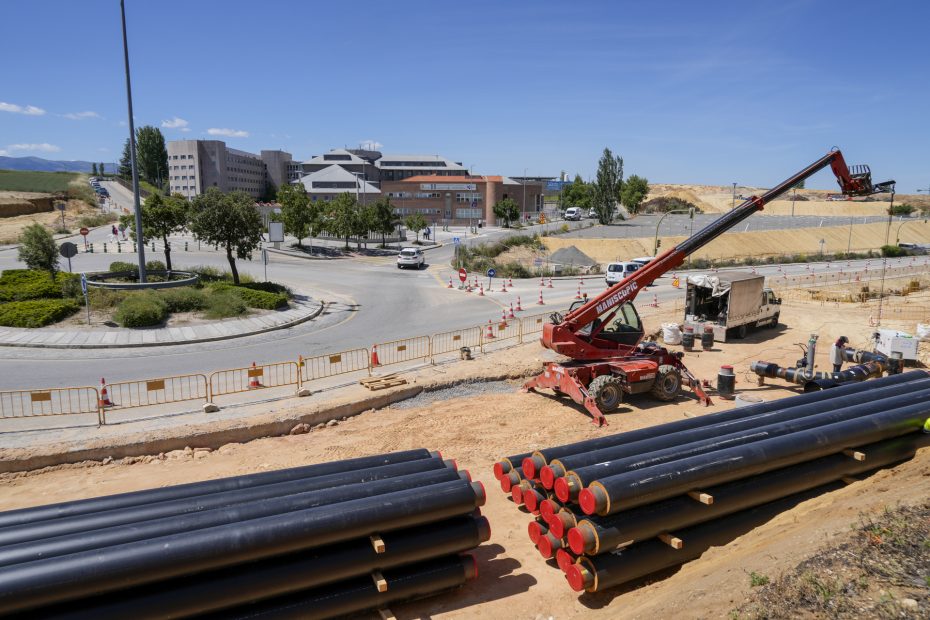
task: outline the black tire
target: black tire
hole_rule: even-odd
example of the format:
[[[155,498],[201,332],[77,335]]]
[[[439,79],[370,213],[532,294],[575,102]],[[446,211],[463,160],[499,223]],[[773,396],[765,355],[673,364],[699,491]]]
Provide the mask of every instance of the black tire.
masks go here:
[[[654,383],[650,393],[658,400],[668,402],[675,400],[680,392],[682,382],[680,372],[676,367],[669,365],[660,365]]]
[[[622,383],[620,379],[612,375],[601,375],[592,380],[588,387],[588,391],[595,401],[602,413],[607,413],[618,409],[622,403],[623,394]]]
[[[735,329],[735,334],[738,339],[744,339],[748,334],[748,329],[749,329],[747,324],[744,324]]]
[[[779,322],[779,313],[776,313],[773,318],[772,322],[769,325],[770,328],[775,328],[778,326]]]

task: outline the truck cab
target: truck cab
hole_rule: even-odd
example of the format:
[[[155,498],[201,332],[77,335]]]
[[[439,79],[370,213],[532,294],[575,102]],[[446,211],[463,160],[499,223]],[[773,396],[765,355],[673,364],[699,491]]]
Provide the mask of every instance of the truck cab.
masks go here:
[[[746,272],[733,271],[714,274],[694,274],[687,277],[685,312],[685,324],[693,326],[696,333],[701,333],[706,325],[712,325],[716,341],[724,342],[729,338],[745,338],[752,329],[765,326],[774,327],[779,321],[781,301],[771,289],[764,287],[764,276]]]

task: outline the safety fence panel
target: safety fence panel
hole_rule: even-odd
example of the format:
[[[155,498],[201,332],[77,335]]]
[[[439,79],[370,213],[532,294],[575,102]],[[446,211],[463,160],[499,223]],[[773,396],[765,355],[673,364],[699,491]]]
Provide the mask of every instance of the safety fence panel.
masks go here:
[[[482,340],[482,351],[497,343],[515,344],[521,342],[522,337],[521,320],[516,319],[512,319],[506,322],[502,321],[490,324],[490,326],[485,326],[485,331]]]
[[[480,347],[482,333],[480,328],[475,327],[434,334],[431,338],[431,354],[434,358],[437,355],[458,351],[463,347],[476,348]]]
[[[430,338],[426,335],[406,339],[381,343],[376,344],[379,364],[383,366],[412,361],[420,359],[427,362],[430,358]]]
[[[48,416],[95,413],[99,415],[100,403],[98,389],[91,387],[75,387],[73,388],[54,388],[46,390],[31,390],[9,391],[0,392],[0,418],[16,418],[36,416]]]
[[[163,404],[194,400],[207,400],[209,395],[207,376],[202,374],[193,374],[135,381],[130,381],[107,384],[109,404],[104,403],[107,410],[114,410]]]
[[[538,314],[521,318],[521,323],[522,333],[524,337],[534,334],[542,332],[544,324],[549,321],[549,314]]]
[[[245,392],[260,389],[300,384],[300,371],[296,362],[291,361],[266,364],[242,368],[214,371],[209,377],[210,397]]]
[[[370,358],[368,349],[355,349],[341,352],[301,358],[300,362],[301,368],[301,378],[303,382],[360,371],[365,371],[370,375]]]

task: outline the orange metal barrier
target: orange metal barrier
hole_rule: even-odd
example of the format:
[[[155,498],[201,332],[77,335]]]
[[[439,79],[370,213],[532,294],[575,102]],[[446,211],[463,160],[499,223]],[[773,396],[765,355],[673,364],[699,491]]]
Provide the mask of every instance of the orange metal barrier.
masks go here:
[[[208,381],[206,375],[200,374],[193,374],[136,381],[130,381],[107,384],[108,396],[111,404],[105,407],[109,410],[115,410],[164,404],[192,400],[208,400]]]
[[[430,358],[430,338],[427,336],[421,336],[401,340],[378,343],[377,347],[379,362],[383,366],[421,359],[427,362]]]
[[[523,317],[521,320],[521,324],[522,334],[524,337],[528,335],[542,332],[543,326],[549,319],[550,313],[545,314],[540,314]]]
[[[462,347],[476,348],[480,347],[482,334],[481,328],[468,328],[435,334],[430,338],[431,344],[431,357],[438,355],[457,351]]]
[[[0,418],[19,418],[23,417],[67,415],[96,413],[101,424],[99,393],[95,387],[74,387],[72,388],[52,388],[45,390],[31,390],[9,391],[0,392]]]
[[[211,400],[217,396],[267,388],[300,384],[300,371],[296,362],[290,361],[265,364],[242,368],[215,371],[209,375],[209,395]]]
[[[488,336],[487,331],[488,327],[486,325],[482,339],[481,351],[485,351],[491,345],[512,340],[516,340],[519,344],[522,340],[522,323],[520,319],[511,319],[506,322],[502,322],[491,323],[491,331],[493,338]]]
[[[365,370],[370,374],[369,353],[368,349],[355,349],[341,352],[309,357],[302,357],[299,363],[301,367],[300,373],[302,382]]]

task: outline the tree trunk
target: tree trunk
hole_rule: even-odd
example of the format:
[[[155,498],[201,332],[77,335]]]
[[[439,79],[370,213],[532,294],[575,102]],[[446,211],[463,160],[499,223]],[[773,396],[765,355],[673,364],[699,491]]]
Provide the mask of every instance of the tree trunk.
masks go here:
[[[231,247],[227,247],[227,259],[229,263],[231,272],[233,277],[233,281],[235,285],[239,285],[240,281],[239,276],[236,265],[235,260],[232,253]]]
[[[163,237],[165,260],[166,268],[169,273],[172,269],[171,258],[170,252],[171,253],[170,247],[167,235],[164,235]]]
[[[381,246],[382,248],[386,248],[386,235],[383,231],[382,234],[382,242]]]
[[[350,250],[349,239],[350,238],[349,235],[346,235],[345,240],[345,248],[346,250]]]

